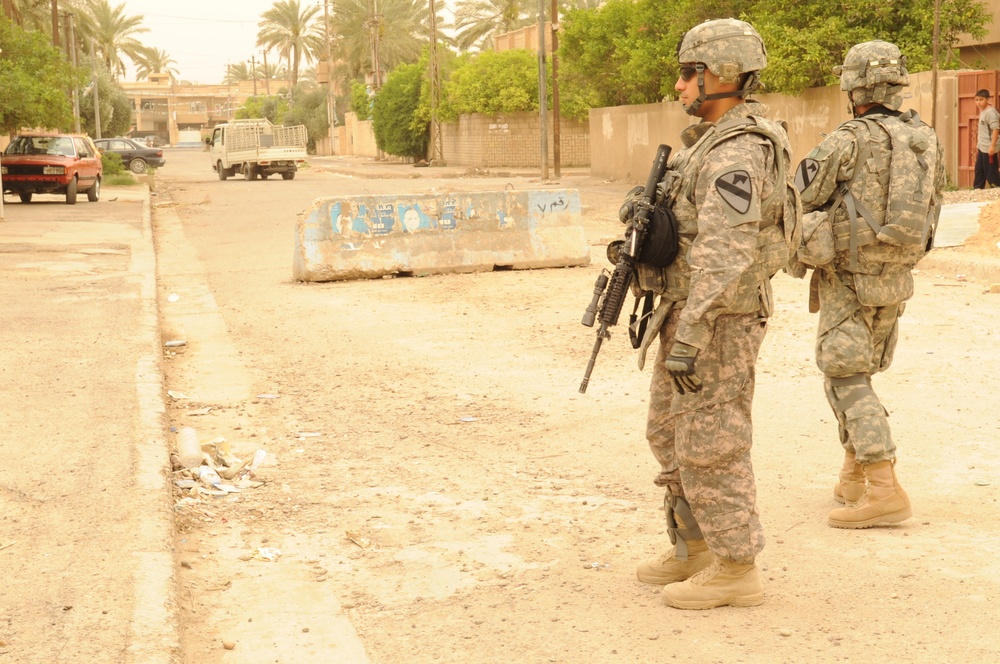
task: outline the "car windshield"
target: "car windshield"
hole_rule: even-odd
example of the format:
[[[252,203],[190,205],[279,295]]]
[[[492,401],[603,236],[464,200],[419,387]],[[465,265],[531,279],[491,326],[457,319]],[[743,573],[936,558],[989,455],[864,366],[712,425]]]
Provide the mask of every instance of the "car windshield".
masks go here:
[[[14,139],[4,153],[10,155],[41,155],[74,156],[74,151],[72,139],[68,137],[55,137],[21,136]]]

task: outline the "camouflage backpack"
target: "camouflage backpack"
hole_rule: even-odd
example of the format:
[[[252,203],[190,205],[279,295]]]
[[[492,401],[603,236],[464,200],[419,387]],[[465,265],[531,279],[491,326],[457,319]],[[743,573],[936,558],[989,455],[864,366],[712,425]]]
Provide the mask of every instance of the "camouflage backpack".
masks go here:
[[[864,131],[858,132],[858,154],[854,175],[851,180],[841,184],[829,210],[836,251],[848,250],[850,254],[850,270],[859,271],[859,251],[878,261],[913,265],[931,248],[939,204],[935,199],[935,173],[938,165],[937,138],[933,129],[921,122],[916,112],[908,111],[898,116],[885,115],[857,118],[847,123],[863,126],[871,136],[888,135],[892,151],[885,155],[874,155]],[[854,193],[856,182],[863,173],[872,174],[881,184],[888,175],[888,194],[884,209],[870,209]],[[837,223],[836,213],[841,205],[845,206],[849,227]]]

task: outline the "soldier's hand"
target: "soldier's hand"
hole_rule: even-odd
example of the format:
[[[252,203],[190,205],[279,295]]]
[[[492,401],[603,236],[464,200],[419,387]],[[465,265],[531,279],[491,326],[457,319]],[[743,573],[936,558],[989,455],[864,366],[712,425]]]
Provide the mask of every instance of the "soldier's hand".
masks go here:
[[[636,203],[644,199],[644,188],[641,186],[637,186],[630,191],[626,196],[626,198],[619,211],[619,218],[621,222],[626,224],[630,222],[634,216]]]
[[[675,342],[666,361],[665,366],[680,394],[688,392],[695,393],[701,390],[703,383],[695,372],[695,359],[698,352],[698,348],[679,342]]]

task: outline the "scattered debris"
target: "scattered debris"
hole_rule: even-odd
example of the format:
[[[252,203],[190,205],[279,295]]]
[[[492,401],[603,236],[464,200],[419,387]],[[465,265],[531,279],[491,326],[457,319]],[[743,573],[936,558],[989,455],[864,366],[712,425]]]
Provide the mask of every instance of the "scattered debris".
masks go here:
[[[168,390],[167,395],[171,398],[175,400],[179,400],[188,399],[188,396],[180,392]]]
[[[279,549],[266,547],[257,548],[256,555],[257,558],[268,562],[274,562],[280,557],[282,552]]]
[[[365,537],[354,531],[347,530],[349,531],[344,532],[348,539],[363,549],[366,549],[371,543],[369,538]]]
[[[167,340],[164,345],[168,348],[173,348],[186,346],[187,341],[183,340]]]

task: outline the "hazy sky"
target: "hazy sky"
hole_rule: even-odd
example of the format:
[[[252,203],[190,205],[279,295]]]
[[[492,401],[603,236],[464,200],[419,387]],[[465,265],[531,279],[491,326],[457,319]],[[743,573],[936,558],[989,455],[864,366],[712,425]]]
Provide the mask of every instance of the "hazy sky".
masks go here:
[[[249,59],[255,54],[260,61],[260,52],[255,47],[260,15],[274,4],[274,0],[124,0],[124,13],[129,16],[142,15],[148,31],[137,36],[145,45],[166,51],[174,61],[180,79],[209,84],[220,83],[224,77],[227,64]],[[130,68],[127,80],[134,80],[134,71]],[[116,0],[111,1],[113,8],[122,3]],[[308,6],[308,0],[302,0],[302,6]]]
[[[137,36],[145,45],[166,51],[176,63],[174,67],[179,73],[179,79],[208,84],[219,84],[225,76],[227,63],[235,63],[255,57],[260,60],[260,49],[255,48],[260,15],[274,5],[274,0],[122,0],[111,0],[111,6],[125,5],[124,13],[129,16],[142,15],[148,31]],[[437,5],[444,15],[454,4],[454,0],[438,0]],[[318,6],[322,17],[322,0],[299,0],[303,8],[312,5]],[[128,68],[127,80],[134,80],[134,71],[127,58],[123,58]],[[269,64],[276,58],[277,54],[273,52],[269,56]]]

